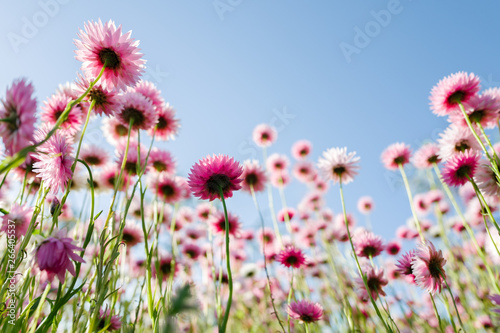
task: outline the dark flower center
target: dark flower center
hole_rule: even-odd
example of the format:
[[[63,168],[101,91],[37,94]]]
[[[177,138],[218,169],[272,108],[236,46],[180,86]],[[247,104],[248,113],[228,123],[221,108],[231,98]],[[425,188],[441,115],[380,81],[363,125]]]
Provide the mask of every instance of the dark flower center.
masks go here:
[[[209,192],[213,194],[219,194],[219,189],[223,189],[222,190],[223,193],[230,189],[231,182],[229,177],[227,175],[221,174],[213,174],[215,175],[210,176],[206,184],[206,186]]]
[[[160,161],[154,161],[153,164],[154,169],[160,172],[167,170],[167,168],[166,164]]]
[[[392,246],[388,248],[389,253],[394,254],[394,255],[398,253],[398,247],[394,246]]]
[[[102,161],[101,160],[99,157],[94,155],[90,155],[91,156],[87,156],[85,159],[86,162],[91,165],[97,165],[101,164]]]
[[[195,250],[189,249],[190,250],[186,250],[186,255],[191,258],[193,258],[197,257],[197,252]]]
[[[6,106],[8,116],[4,118],[4,119],[8,129],[10,132],[14,132],[20,127],[21,123],[21,121],[17,113],[17,109],[13,106],[8,107]]]
[[[299,154],[299,155],[304,156],[306,156],[308,154],[308,150],[306,149],[302,149]]]
[[[135,241],[135,238],[132,234],[124,232],[122,238],[123,241],[127,244],[129,244]]]
[[[450,104],[456,104],[460,102],[465,98],[466,94],[465,92],[459,90],[455,92],[448,97],[447,102]]]
[[[455,150],[459,152],[463,152],[468,149],[470,148],[470,146],[466,140],[462,140],[464,141],[457,142],[455,145]]]
[[[56,111],[55,111],[54,115],[54,119],[57,121],[63,112],[63,110],[58,110]]]
[[[377,248],[376,248],[372,246],[365,246],[362,252],[367,257],[374,256],[377,252]]]
[[[91,101],[95,101],[95,105],[97,106],[101,106],[107,103],[107,96],[101,89],[95,88],[89,92],[89,97]]]
[[[314,321],[314,318],[311,316],[307,314],[301,314],[300,319],[304,322],[309,323]]]
[[[98,55],[100,61],[103,65],[106,64],[106,68],[113,69],[118,69],[121,63],[120,57],[118,55],[113,49],[109,48],[105,48],[101,50],[100,51]]]
[[[462,166],[456,170],[456,174],[455,172],[456,177],[460,179],[467,178],[471,171],[471,166],[467,165],[464,165]]]
[[[286,258],[285,262],[292,266],[298,263],[298,258],[295,256],[291,255]]]
[[[369,287],[370,291],[374,291],[378,292],[380,287],[380,283],[379,279],[375,278],[369,278],[367,281],[368,289]]]
[[[264,142],[265,141],[269,140],[269,135],[267,133],[263,133],[261,136],[261,138]]]
[[[175,189],[169,184],[165,184],[161,186],[160,189],[164,196],[168,198],[169,197],[173,196],[175,193]]]
[[[116,133],[120,136],[124,136],[128,135],[128,128],[121,124],[118,124],[115,128]]]
[[[126,107],[122,112],[122,117],[125,122],[130,123],[131,119],[133,121],[133,125],[136,126],[140,126],[144,123],[145,119],[143,112],[132,107]]]
[[[136,172],[137,163],[134,161],[127,161],[125,164],[125,170],[130,174],[135,174]]]
[[[440,278],[441,276],[442,262],[440,258],[431,258],[428,264],[428,267],[430,275],[434,278]]]
[[[109,185],[114,186],[115,186],[115,176],[112,176],[107,179]]]
[[[347,169],[343,166],[335,166],[332,170],[334,174],[335,174],[340,177],[346,170]]]
[[[272,239],[271,238],[269,235],[263,235],[263,241],[266,243],[270,243]]]
[[[470,121],[476,123],[480,123],[483,118],[485,115],[485,111],[483,110],[474,110],[469,116]]]
[[[427,159],[428,163],[433,164],[433,163],[437,163],[439,161],[439,157],[436,155],[432,155],[434,156],[431,156]]]
[[[404,156],[399,156],[394,159],[394,163],[398,165],[402,164],[406,162],[406,157]]]
[[[164,117],[159,117],[157,124],[156,123],[157,129],[163,129],[167,128],[168,124],[167,119]]]
[[[256,174],[252,173],[251,174],[247,174],[245,178],[245,182],[249,185],[256,185],[258,182],[258,178]]]
[[[160,269],[163,274],[164,275],[168,276],[171,272],[172,270],[171,263],[170,261],[168,262],[163,263],[160,265]]]

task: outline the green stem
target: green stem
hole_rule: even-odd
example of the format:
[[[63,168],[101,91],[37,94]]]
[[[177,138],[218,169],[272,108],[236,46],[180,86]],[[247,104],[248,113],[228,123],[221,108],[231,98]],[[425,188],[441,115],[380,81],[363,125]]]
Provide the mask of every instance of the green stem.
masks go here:
[[[293,292],[294,274],[293,268],[292,267],[291,271],[290,288],[287,300],[289,306],[292,298]],[[288,332],[290,333],[291,331],[290,319],[290,315],[288,312],[287,320],[288,328]]]
[[[220,199],[223,205],[224,212],[225,218],[225,228],[226,250],[226,260],[228,277],[229,293],[228,299],[224,316],[220,332],[225,333],[226,329],[232,302],[233,290],[233,285],[232,274],[230,264],[230,246],[229,228],[228,215],[224,197],[223,191],[221,187],[219,187],[219,191]]]
[[[444,333],[444,330],[443,330],[441,318],[438,311],[433,297],[431,293],[429,293],[430,299],[431,297],[431,302],[432,302],[435,315],[438,320],[438,324],[442,333]]]
[[[425,240],[420,224],[420,223],[415,210],[414,205],[413,197],[411,191],[406,174],[402,165],[403,164],[398,164],[405,186],[410,205],[411,210],[415,224],[416,224],[417,230],[420,236],[421,240],[424,244]]]
[[[500,235],[500,227],[494,218],[490,208],[483,195],[473,178],[468,175],[467,176],[467,177],[472,185],[473,185],[475,191],[481,204],[484,205],[484,209],[485,208],[490,219],[497,229],[497,230]]]
[[[450,287],[442,270],[440,270],[440,273],[445,283],[451,298],[460,324],[462,330],[463,330],[464,333],[465,331],[460,315],[454,298]]]

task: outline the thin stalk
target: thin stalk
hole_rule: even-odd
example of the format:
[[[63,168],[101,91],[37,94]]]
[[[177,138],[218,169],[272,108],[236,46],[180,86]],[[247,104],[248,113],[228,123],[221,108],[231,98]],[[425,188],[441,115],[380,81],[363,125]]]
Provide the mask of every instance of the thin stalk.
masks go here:
[[[230,264],[230,246],[229,228],[228,215],[223,192],[222,187],[219,186],[219,192],[221,203],[222,201],[225,217],[225,222],[226,254],[226,260],[228,277],[229,293],[228,299],[224,316],[223,321],[221,325],[221,333],[225,333],[226,329],[232,302],[233,290],[233,285],[232,274]]]
[[[425,238],[422,231],[419,220],[415,211],[413,197],[411,191],[406,174],[402,165],[403,164],[398,164],[405,186],[410,205],[411,210],[413,217],[415,223],[422,242],[425,242]]]
[[[440,270],[440,273],[445,283],[451,298],[460,324],[461,328],[464,331],[462,332],[466,332],[463,325],[460,315],[460,314],[457,308],[456,303],[454,298],[450,287],[442,270]]]

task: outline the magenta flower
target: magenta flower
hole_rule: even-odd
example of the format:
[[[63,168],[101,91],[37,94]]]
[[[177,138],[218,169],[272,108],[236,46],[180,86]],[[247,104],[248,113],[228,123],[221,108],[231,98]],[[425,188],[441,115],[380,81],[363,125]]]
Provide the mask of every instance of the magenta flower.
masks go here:
[[[110,332],[120,330],[121,326],[121,319],[122,318],[117,315],[111,315],[110,309],[105,310],[104,312],[101,308],[99,311],[99,320],[97,326],[97,327],[99,331],[107,327],[106,330]]]
[[[353,238],[353,242],[357,255],[361,257],[369,258],[378,256],[385,248],[381,237],[376,235],[369,231],[362,229],[355,233]]]
[[[33,212],[33,208],[32,208],[25,204],[21,206],[14,202],[11,207],[10,212],[2,217],[2,226],[0,230],[7,234],[7,238],[12,238],[8,236],[14,235],[16,239],[25,235],[30,224]]]
[[[42,122],[47,125],[54,126],[63,112],[71,101],[71,98],[63,94],[59,93],[51,96],[47,101],[44,101],[44,105],[41,107],[43,112],[41,116]],[[60,129],[66,132],[68,136],[73,137],[81,128],[83,121],[83,115],[81,107],[76,104],[69,112],[66,119],[60,124]]]
[[[150,152],[148,161],[148,165],[149,171],[153,171],[158,173],[162,173],[166,174],[171,175],[175,174],[175,162],[173,157],[171,153],[165,150],[162,150],[156,147],[153,147]]]
[[[241,177],[243,180],[241,184],[242,186],[242,190],[250,193],[252,186],[255,193],[260,192],[264,190],[267,179],[265,172],[259,164],[258,160],[246,160],[243,164],[243,172]]]
[[[274,143],[276,141],[277,137],[277,132],[275,128],[270,126],[266,124],[261,124],[256,126],[253,132],[253,139],[257,146],[262,147],[268,147]]]
[[[427,291],[433,294],[437,292],[441,292],[442,285],[446,277],[444,267],[446,263],[441,250],[437,251],[431,242],[427,242],[427,244],[420,243],[413,257],[411,266],[413,275],[414,275],[416,284]]]
[[[283,222],[287,221],[286,220],[286,215],[288,215],[288,219],[290,220],[294,219],[293,218],[297,213],[295,209],[291,208],[283,208],[278,212],[277,217],[278,221]]]
[[[122,242],[126,243],[127,248],[127,252],[132,247],[144,241],[144,235],[143,231],[141,227],[137,225],[132,223],[127,223],[123,229]]]
[[[390,255],[397,255],[400,251],[402,247],[401,243],[397,240],[394,240],[387,243],[385,248],[386,252]]]
[[[411,150],[409,146],[403,143],[394,143],[385,149],[381,155],[381,159],[385,167],[390,170],[397,170],[401,164],[402,167],[410,161]]]
[[[173,140],[177,134],[180,128],[179,120],[175,116],[175,111],[168,103],[164,103],[164,104],[160,106],[156,106],[156,110],[158,118],[158,122],[157,122],[155,127],[151,128],[147,133],[152,136],[155,135],[155,139],[162,141]]]
[[[35,256],[36,262],[40,270],[45,271],[49,280],[52,281],[56,274],[61,283],[63,283],[66,271],[75,276],[75,270],[71,260],[82,263],[86,263],[82,258],[72,251],[83,251],[83,249],[72,244],[72,238],[58,238],[50,237],[44,241],[37,247]]]
[[[430,95],[431,107],[433,113],[439,116],[447,115],[459,110],[458,102],[464,103],[468,102],[471,98],[479,92],[480,88],[480,79],[472,73],[468,74],[464,72],[458,72],[442,79],[437,85],[433,87]]]
[[[172,273],[175,276],[179,269],[179,266],[177,261],[172,262],[173,258],[168,254],[162,254],[161,256],[160,254],[159,265],[159,271],[156,270],[156,265],[153,261],[152,264],[152,272],[153,276],[158,277],[156,278],[161,277],[162,280],[168,280],[168,279]]]
[[[33,97],[34,90],[33,86],[24,79],[19,79],[14,81],[11,88],[7,89],[5,99],[0,101],[0,117],[3,121],[0,124],[0,136],[2,137],[7,154],[12,155],[30,144],[33,139],[34,125],[36,121],[36,101]]]
[[[220,211],[216,211],[213,215],[209,220],[209,222],[212,226],[215,232],[218,233],[224,234],[226,229],[225,224],[225,219],[224,212]],[[230,212],[228,212],[228,224],[229,228],[228,233],[234,236],[238,235],[240,226],[240,223],[238,217]]]
[[[185,257],[186,257],[192,260],[196,260],[204,253],[202,249],[197,245],[193,243],[186,243],[188,244],[184,244],[181,250]]]
[[[463,185],[468,182],[468,177],[470,178],[474,177],[475,172],[479,164],[480,159],[480,155],[474,152],[468,151],[463,152],[465,153],[460,153],[454,156],[448,160],[443,169],[443,181],[447,184],[451,186],[459,186]]]
[[[402,255],[400,259],[398,261],[396,265],[398,269],[398,272],[402,274],[403,275],[410,276],[414,277],[412,265],[412,262],[415,255],[415,251],[414,250],[410,250]]]
[[[221,199],[220,196],[220,189],[222,191],[224,198],[232,197],[232,192],[242,188],[241,183],[243,180],[241,176],[243,172],[243,168],[238,162],[226,155],[208,156],[202,159],[191,168],[188,178],[188,184],[190,189],[194,196],[198,197],[203,200],[207,199],[211,201],[217,198]]]
[[[323,314],[323,310],[322,306],[318,303],[313,303],[309,301],[305,300],[300,300],[302,301],[293,302],[289,304],[287,311],[291,318],[296,319],[304,323],[309,323],[318,321],[322,318]]]
[[[312,150],[312,145],[310,141],[306,140],[302,140],[295,142],[292,147],[292,155],[295,159],[300,160],[307,158],[310,154]]]
[[[276,260],[286,267],[300,268],[302,266],[306,264],[306,259],[304,254],[302,250],[297,248],[292,245],[288,245],[281,251],[277,254]]]
[[[161,199],[167,203],[175,203],[182,199],[183,190],[183,186],[182,181],[180,177],[173,176],[166,174],[160,174],[153,178],[151,186],[154,190],[160,199]]]
[[[46,142],[38,147],[34,156],[39,161],[33,164],[33,171],[37,173],[37,177],[41,178],[44,182],[44,187],[50,189],[51,194],[55,194],[60,190],[65,191],[68,182],[72,175],[71,169],[74,159],[71,155],[72,151],[72,148],[67,136],[60,131],[56,131]],[[39,142],[45,138],[49,130],[45,126],[35,132],[35,140]]]
[[[386,296],[386,295],[382,288],[388,284],[388,280],[384,278],[384,274],[383,270],[374,267],[370,265],[366,265],[363,269],[364,273],[366,276],[368,288],[371,295],[374,300],[377,300],[379,296]],[[358,287],[358,294],[361,300],[365,302],[369,301],[370,297],[367,291],[362,277],[357,277],[355,281]]]
[[[93,111],[98,115],[104,114],[107,116],[111,116],[118,105],[118,96],[114,90],[109,89],[99,82],[98,81],[91,89],[88,94],[84,99],[89,102],[94,102],[94,106]],[[81,75],[79,75],[79,79],[76,83],[76,95],[79,96],[83,94],[89,87],[92,79]]]
[[[136,92],[128,92],[120,96],[118,105],[115,111],[116,118],[124,125],[128,127],[132,120],[132,128],[135,130],[143,129],[144,130],[148,130],[154,127],[158,120],[158,116],[152,103],[149,99],[145,97],[141,94]]]
[[[144,70],[144,61],[138,47],[139,42],[130,38],[131,32],[122,35],[122,30],[121,25],[117,28],[112,20],[103,24],[100,19],[98,22],[87,22],[84,27],[85,31],[80,29],[78,35],[81,40],[74,40],[77,50],[75,51],[77,60],[82,61],[82,69],[88,76],[96,78],[101,71],[104,64],[106,63],[106,68],[100,81],[109,89],[118,89],[125,90],[126,87],[135,85]]]
[[[415,153],[412,160],[414,166],[419,169],[424,169],[433,167],[434,162],[437,164],[441,162],[439,155],[440,150],[438,145],[434,143],[427,143],[420,147]]]
[[[340,148],[331,148],[323,152],[323,157],[318,160],[318,168],[325,180],[331,180],[336,183],[341,181],[344,185],[350,183],[358,173],[359,166],[357,164],[360,158],[353,152],[347,153],[347,147]]]

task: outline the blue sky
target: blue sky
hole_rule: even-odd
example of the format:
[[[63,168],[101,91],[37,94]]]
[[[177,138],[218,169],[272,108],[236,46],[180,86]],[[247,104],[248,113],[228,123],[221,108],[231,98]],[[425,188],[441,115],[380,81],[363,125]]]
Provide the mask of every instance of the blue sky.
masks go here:
[[[232,155],[240,161],[252,157],[260,158],[260,153],[251,148],[251,132],[257,124],[275,121],[280,128],[278,141],[269,151],[290,154],[290,146],[300,138],[313,141],[313,161],[329,147],[344,146],[361,156],[361,174],[346,189],[348,210],[355,211],[357,198],[363,195],[372,195],[377,205],[372,220],[375,230],[387,239],[393,237],[395,229],[411,215],[405,192],[395,175],[385,170],[380,162],[380,153],[391,143],[401,141],[408,143],[415,149],[425,140],[433,139],[448,126],[446,120],[433,115],[428,106],[428,96],[431,89],[442,77],[458,71],[474,72],[482,78],[484,88],[500,86],[500,37],[499,4],[492,1],[475,2],[455,1],[430,2],[416,1],[266,1],[230,0],[122,2],[108,1],[42,0],[5,3],[0,12],[0,94],[17,77],[26,76],[34,83],[39,104],[54,92],[58,84],[74,80],[81,64],[74,59],[73,38],[87,20],[112,19],[139,40],[148,66],[147,76],[163,91],[163,97],[175,107],[183,125],[177,140],[159,145],[175,154],[180,175],[186,175],[191,165],[206,154],[221,153]],[[227,204],[240,215],[244,226],[257,225],[257,218],[250,197],[239,192]],[[305,193],[305,188],[295,180],[287,192],[289,203],[297,203]],[[335,212],[340,212],[338,188],[334,187],[326,199]],[[347,58],[340,45],[356,48],[356,52]],[[99,135],[94,125],[92,134]],[[260,204],[266,206],[264,195]],[[496,131],[492,138],[499,140]]]

